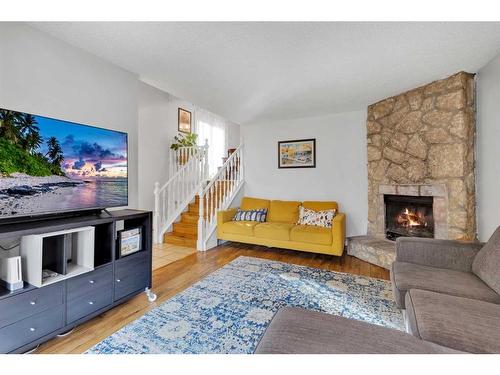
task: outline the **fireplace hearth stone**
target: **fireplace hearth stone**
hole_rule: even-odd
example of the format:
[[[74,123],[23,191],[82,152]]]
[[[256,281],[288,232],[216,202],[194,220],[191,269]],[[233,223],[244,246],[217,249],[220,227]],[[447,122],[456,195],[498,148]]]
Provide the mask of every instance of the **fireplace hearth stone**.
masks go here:
[[[361,236],[348,237],[347,252],[348,254],[357,258],[386,269],[390,269],[392,264],[395,260],[396,254],[396,243],[387,239],[372,235],[365,235]]]

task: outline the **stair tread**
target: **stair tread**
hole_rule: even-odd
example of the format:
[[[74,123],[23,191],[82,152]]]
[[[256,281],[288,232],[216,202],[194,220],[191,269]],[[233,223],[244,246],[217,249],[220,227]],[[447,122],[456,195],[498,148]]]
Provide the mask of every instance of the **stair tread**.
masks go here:
[[[180,245],[188,247],[196,248],[197,239],[196,241],[196,239],[179,236],[177,235],[173,232],[169,232],[164,234],[164,243],[167,243],[176,245]]]
[[[197,223],[195,223],[177,222],[172,225],[179,227],[192,228],[197,228]]]

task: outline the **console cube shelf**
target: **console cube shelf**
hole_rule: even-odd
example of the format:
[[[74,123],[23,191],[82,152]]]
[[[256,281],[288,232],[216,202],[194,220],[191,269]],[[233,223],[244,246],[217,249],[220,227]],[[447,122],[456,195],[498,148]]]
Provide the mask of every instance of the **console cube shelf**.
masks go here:
[[[25,265],[24,288],[14,291],[10,291],[0,286],[0,353],[21,353],[29,350],[59,334],[64,333],[145,291],[149,300],[153,302],[155,295],[150,290],[152,283],[152,213],[147,211],[131,210],[119,210],[82,216],[0,225],[0,239],[24,238],[21,245]],[[117,240],[116,233],[118,228],[142,227],[143,250],[122,258],[117,257]],[[41,266],[49,266],[61,273],[52,280],[41,281]]]
[[[95,229],[91,226],[77,228],[60,231],[41,234],[22,236],[20,249],[21,253],[23,268],[23,273],[25,281],[37,287],[42,287],[94,270],[94,245]],[[50,277],[44,279],[42,274],[45,268],[59,275]]]

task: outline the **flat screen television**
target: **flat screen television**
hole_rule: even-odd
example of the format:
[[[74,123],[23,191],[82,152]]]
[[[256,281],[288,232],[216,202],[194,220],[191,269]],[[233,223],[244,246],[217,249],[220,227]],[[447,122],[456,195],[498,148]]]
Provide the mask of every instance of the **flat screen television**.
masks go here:
[[[0,108],[0,220],[63,213],[83,212],[128,205],[128,190],[127,137],[126,133]]]

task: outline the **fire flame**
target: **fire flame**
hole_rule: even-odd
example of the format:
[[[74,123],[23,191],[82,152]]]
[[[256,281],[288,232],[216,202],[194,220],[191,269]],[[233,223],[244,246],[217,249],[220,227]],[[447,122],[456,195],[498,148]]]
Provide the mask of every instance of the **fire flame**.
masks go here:
[[[427,223],[423,217],[417,213],[413,212],[412,212],[407,208],[405,208],[404,212],[400,214],[397,218],[397,223],[404,227],[426,226],[427,226]]]

